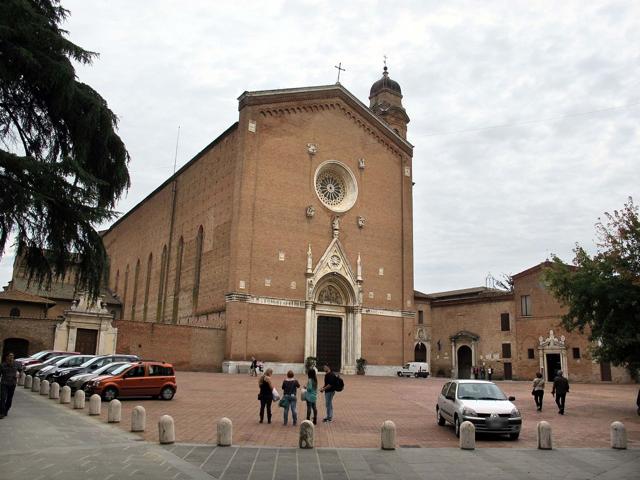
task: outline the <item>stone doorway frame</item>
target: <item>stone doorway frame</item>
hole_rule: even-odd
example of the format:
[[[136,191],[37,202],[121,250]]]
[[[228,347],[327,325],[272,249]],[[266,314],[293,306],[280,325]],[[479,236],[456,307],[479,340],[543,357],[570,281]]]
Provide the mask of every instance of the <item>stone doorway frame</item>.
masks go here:
[[[561,335],[559,338],[555,336],[553,330],[550,330],[547,339],[540,335],[538,349],[539,363],[539,367],[544,379],[547,379],[547,361],[546,354],[559,354],[560,356],[561,369],[565,377],[568,378],[568,371],[567,350],[565,342],[565,336]]]
[[[477,356],[477,346],[480,336],[468,331],[462,330],[450,337],[452,352],[452,363],[451,378],[458,378],[458,359],[457,361],[458,349],[462,346],[468,346],[471,350],[472,354],[471,363],[471,369],[476,366]]]

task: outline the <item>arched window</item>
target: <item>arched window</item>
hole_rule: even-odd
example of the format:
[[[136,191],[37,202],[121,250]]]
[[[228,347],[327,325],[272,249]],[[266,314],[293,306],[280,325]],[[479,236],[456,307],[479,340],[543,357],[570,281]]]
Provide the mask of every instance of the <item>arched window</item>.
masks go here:
[[[172,323],[177,323],[179,303],[180,287],[181,275],[182,259],[183,255],[184,245],[183,237],[181,236],[178,243],[176,255],[176,267],[174,287],[173,300]]]
[[[131,314],[131,320],[135,320],[136,309],[138,296],[138,286],[140,266],[140,260],[138,259],[136,264],[134,276],[134,282],[132,299]]]
[[[15,307],[12,307],[10,311],[10,317],[20,317],[21,313],[19,308]]]
[[[119,285],[119,281],[120,273],[118,269],[116,273],[115,285],[114,292],[117,293],[118,291]]]
[[[194,274],[193,297],[193,306],[194,312],[197,308],[199,291],[201,268],[202,257],[203,243],[203,229],[202,225],[198,228],[198,233],[196,239],[196,243],[194,265]]]
[[[122,310],[123,314],[124,315],[126,320],[126,309],[128,288],[129,270],[129,265],[127,264],[125,272],[124,285],[123,297],[122,302]]]
[[[163,315],[162,309],[163,307],[164,292],[166,280],[167,249],[165,244],[162,251],[160,263],[160,274],[158,290],[157,308],[156,315],[156,321],[162,321]]]
[[[144,296],[143,317],[143,321],[146,321],[147,317],[148,309],[148,303],[150,283],[151,276],[152,270],[153,255],[154,254],[150,253],[148,259],[147,271],[146,276]]]

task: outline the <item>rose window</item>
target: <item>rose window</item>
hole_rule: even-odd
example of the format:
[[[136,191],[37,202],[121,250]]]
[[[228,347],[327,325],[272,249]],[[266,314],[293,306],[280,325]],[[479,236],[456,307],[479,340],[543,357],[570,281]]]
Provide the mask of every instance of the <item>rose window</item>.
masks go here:
[[[351,171],[342,163],[334,160],[330,160],[323,163],[317,168],[314,181],[316,194],[325,207],[337,213],[345,212],[350,209],[354,205],[357,198],[358,189],[355,177]]]
[[[345,197],[345,186],[343,182],[335,172],[328,169],[319,175],[316,181],[316,189],[323,202],[329,205],[339,205]]]

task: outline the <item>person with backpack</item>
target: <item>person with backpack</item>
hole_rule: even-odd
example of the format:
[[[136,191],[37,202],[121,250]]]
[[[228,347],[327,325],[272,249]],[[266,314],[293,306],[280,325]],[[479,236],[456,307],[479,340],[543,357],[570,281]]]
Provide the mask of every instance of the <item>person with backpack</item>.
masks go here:
[[[333,398],[336,391],[342,391],[344,384],[341,378],[336,375],[328,364],[325,364],[323,368],[325,373],[324,385],[320,392],[324,392],[325,398],[326,412],[327,410],[326,416],[323,420],[323,422],[331,422],[333,418]]]

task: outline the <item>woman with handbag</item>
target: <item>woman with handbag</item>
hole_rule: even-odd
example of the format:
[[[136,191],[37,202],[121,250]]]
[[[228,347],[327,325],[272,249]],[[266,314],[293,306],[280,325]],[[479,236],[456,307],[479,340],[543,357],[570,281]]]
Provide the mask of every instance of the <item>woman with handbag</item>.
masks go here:
[[[273,399],[273,391],[274,389],[271,377],[272,373],[272,369],[269,368],[259,379],[259,389],[260,387],[258,398],[260,401],[260,423],[263,423],[265,406],[267,411],[267,420],[270,425],[271,421],[272,415],[271,407]]]
[[[317,398],[317,378],[315,368],[310,368],[307,373],[308,377],[306,388],[301,394],[305,396],[302,400],[306,401],[307,407],[306,419],[310,421],[311,411],[313,411],[313,424],[315,425],[317,422],[317,410],[316,406]]]
[[[541,372],[537,372],[536,377],[533,381],[532,388],[532,395],[534,396],[534,400],[538,411],[542,411],[542,407],[544,392],[545,381]]]
[[[300,386],[298,380],[294,378],[294,372],[290,369],[287,373],[287,378],[284,380],[282,385],[283,395],[280,405],[284,408],[284,425],[286,426],[288,422],[288,417],[289,409],[291,409],[293,422],[294,427],[297,423],[297,390]]]

